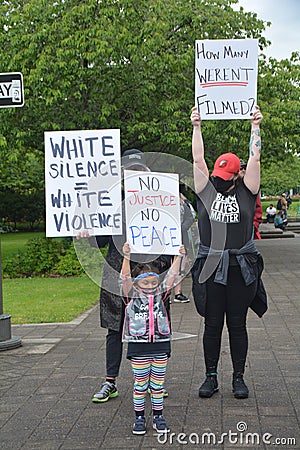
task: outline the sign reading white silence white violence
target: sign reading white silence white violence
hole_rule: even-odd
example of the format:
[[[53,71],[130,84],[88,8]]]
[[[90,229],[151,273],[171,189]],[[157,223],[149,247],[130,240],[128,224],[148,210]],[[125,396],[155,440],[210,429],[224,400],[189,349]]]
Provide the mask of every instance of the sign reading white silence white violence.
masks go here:
[[[179,178],[177,174],[150,172],[141,172],[126,170],[124,172],[126,227],[127,240],[133,253],[150,254],[165,254],[174,255],[178,254],[181,241],[180,205],[179,194]]]
[[[201,116],[202,120],[221,119],[248,119],[253,111],[256,104],[257,94],[258,45],[257,39],[236,39],[232,40],[197,40],[195,43],[195,95],[196,105]]]
[[[89,130],[45,132],[45,167],[46,189],[46,236],[50,237],[61,236],[74,236],[86,229],[90,235],[117,235],[122,233],[121,184],[120,149],[120,130],[116,129],[108,130]]]

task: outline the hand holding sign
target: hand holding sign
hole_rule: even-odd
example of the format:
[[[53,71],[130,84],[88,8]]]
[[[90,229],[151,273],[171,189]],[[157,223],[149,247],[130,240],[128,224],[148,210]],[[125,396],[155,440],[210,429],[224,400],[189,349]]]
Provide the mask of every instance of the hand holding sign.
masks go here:
[[[263,118],[262,114],[259,107],[256,104],[255,110],[252,116],[251,117],[251,121],[252,125],[259,125],[261,122]]]

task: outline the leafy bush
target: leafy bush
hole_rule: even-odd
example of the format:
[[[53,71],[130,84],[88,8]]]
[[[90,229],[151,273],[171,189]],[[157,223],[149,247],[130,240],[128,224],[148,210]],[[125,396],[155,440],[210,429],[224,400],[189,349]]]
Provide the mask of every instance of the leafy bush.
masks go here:
[[[72,276],[84,273],[74,250],[72,239],[66,238],[55,239],[53,238],[38,237],[30,240],[26,246],[26,250],[15,255],[14,257],[7,260],[3,267],[3,271],[4,277],[13,278],[39,276]]]
[[[73,245],[71,243],[70,247],[65,250],[64,254],[60,257],[58,261],[53,268],[53,272],[58,275],[65,276],[72,276],[80,274],[84,272],[84,271],[78,259]]]

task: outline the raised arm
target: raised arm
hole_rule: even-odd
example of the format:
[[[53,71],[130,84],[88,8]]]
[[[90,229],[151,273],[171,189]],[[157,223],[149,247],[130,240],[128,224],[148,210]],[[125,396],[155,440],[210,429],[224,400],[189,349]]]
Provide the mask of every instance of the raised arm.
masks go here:
[[[195,192],[198,193],[202,191],[206,185],[209,177],[209,172],[205,161],[204,154],[204,146],[202,134],[201,129],[201,118],[199,112],[197,111],[197,107],[192,107],[191,119],[193,127],[192,144],[192,151],[194,166],[194,176]]]
[[[246,172],[244,178],[244,183],[253,194],[257,194],[259,192],[260,184],[260,163],[261,147],[260,124],[263,117],[258,106],[257,105],[251,120],[251,132],[249,148],[249,157]]]
[[[171,266],[167,273],[165,281],[165,285],[167,289],[167,291],[171,290],[171,289],[174,285],[176,283],[179,281],[179,274],[181,266],[182,258],[186,253],[184,245],[181,245],[179,249],[179,255],[176,255],[174,258]]]
[[[123,281],[123,291],[125,296],[127,296],[131,289],[133,284],[132,281],[131,277],[130,258],[130,247],[129,245],[126,241],[123,246],[123,255],[124,255],[122,264],[121,273]]]

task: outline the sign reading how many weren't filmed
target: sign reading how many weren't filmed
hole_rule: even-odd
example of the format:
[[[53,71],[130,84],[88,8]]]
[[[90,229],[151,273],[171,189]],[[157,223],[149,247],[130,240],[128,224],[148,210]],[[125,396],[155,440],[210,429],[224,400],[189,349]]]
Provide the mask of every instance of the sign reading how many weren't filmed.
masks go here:
[[[20,107],[24,105],[23,80],[22,73],[0,73],[0,108]]]
[[[196,104],[203,120],[242,119],[249,119],[256,105],[257,89],[258,47],[258,43],[257,39],[233,39],[231,40],[210,40],[196,41],[195,50],[195,96]]]

